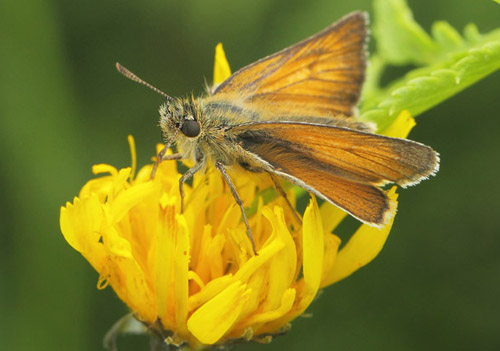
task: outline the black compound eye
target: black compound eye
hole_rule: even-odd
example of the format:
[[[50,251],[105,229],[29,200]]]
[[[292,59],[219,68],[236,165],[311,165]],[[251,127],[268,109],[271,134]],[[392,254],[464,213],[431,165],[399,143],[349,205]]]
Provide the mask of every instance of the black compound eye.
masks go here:
[[[186,136],[189,137],[195,137],[199,135],[200,131],[200,126],[198,122],[194,120],[185,120],[181,128],[182,133]]]

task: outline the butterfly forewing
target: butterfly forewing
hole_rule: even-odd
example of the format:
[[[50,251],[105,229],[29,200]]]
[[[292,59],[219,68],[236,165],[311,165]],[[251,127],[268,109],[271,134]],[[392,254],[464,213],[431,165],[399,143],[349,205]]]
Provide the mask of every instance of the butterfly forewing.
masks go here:
[[[366,15],[359,11],[344,18],[317,34],[277,53],[262,59],[237,71],[217,88],[214,93],[223,99],[225,94],[237,94],[246,102],[252,103],[255,107],[267,111],[260,117],[267,119],[292,111],[299,115],[328,117],[341,115],[346,116],[352,115],[360,93],[362,83],[364,79],[365,59]]]

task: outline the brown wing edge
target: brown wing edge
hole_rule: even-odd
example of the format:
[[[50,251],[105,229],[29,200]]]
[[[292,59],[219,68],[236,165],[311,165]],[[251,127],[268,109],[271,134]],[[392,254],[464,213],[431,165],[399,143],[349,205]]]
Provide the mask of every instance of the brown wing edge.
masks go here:
[[[375,186],[371,186],[364,184],[349,182],[351,186],[355,187],[358,186],[363,186],[368,187],[373,191],[378,192],[379,196],[383,199],[383,204],[379,204],[380,206],[372,218],[361,215],[361,213],[357,212],[352,208],[348,208],[348,206],[341,204],[300,179],[286,173],[278,171],[273,171],[274,174],[292,183],[321,198],[346,212],[363,223],[380,229],[384,227],[395,216],[397,209],[397,201],[390,199],[385,191]],[[370,205],[374,204],[372,201]]]
[[[310,41],[331,31],[335,30],[339,27],[344,25],[350,21],[358,19],[362,25],[360,26],[364,32],[363,36],[364,40],[363,50],[360,53],[362,56],[360,61],[363,62],[361,69],[363,73],[360,79],[360,88],[356,96],[356,100],[353,104],[353,110],[361,94],[361,88],[365,79],[367,48],[369,17],[367,12],[361,11],[356,11],[346,15],[323,30],[299,42],[270,55],[264,57],[248,65],[241,68],[235,72],[223,82],[215,88],[212,94],[217,94],[218,92],[223,91],[226,86],[242,72],[252,68],[254,66],[261,63],[266,60],[276,57],[305,44]]]

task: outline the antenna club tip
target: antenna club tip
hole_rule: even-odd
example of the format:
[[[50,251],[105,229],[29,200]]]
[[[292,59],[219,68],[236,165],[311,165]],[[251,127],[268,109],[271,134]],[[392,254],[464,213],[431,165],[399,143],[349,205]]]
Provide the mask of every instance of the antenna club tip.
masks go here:
[[[115,65],[116,68],[119,72],[122,71],[123,66],[118,62],[116,62]]]

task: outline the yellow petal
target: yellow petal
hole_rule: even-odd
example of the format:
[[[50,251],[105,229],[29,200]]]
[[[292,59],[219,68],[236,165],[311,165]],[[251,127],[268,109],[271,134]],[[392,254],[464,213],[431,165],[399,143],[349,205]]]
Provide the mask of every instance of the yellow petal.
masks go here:
[[[303,220],[303,271],[305,287],[301,297],[298,310],[302,313],[312,301],[318,291],[322,275],[324,247],[324,242],[323,227],[319,210],[315,197],[312,197],[309,205],[306,209]]]
[[[175,289],[175,314],[177,329],[177,331],[181,333],[185,332],[188,309],[188,286],[189,259],[189,245],[190,247],[188,227],[183,215],[176,215],[176,221],[179,229],[177,233],[176,238],[174,257],[175,258],[174,265]]]
[[[257,270],[248,280],[246,283],[248,294],[246,301],[240,312],[240,318],[241,322],[233,326],[232,336],[238,337],[243,334],[247,326],[247,318],[259,308],[259,304],[266,294],[266,288],[269,276],[268,277],[269,262],[268,262]]]
[[[320,211],[323,224],[323,230],[328,233],[332,232],[347,215],[347,213],[336,206],[333,205],[326,201],[320,206]]]
[[[81,253],[92,265],[99,272],[106,254],[104,247],[101,242],[102,232],[101,233],[104,217],[100,202],[96,195],[91,196],[83,199],[75,198],[73,204],[67,202],[66,206],[61,208],[60,213],[60,225],[62,233],[66,240],[73,248]]]
[[[196,243],[199,247],[199,249],[195,251],[193,249],[192,254],[196,256],[197,262],[192,262],[192,266],[195,266],[194,270],[203,282],[204,284],[210,281],[211,276],[211,259],[213,258],[208,255],[208,248],[212,240],[211,231],[211,226],[208,225],[204,227],[202,232],[198,234],[198,238]]]
[[[195,258],[200,254],[201,245],[201,236],[205,229],[204,227],[209,223],[206,218],[207,212],[199,210],[206,207],[206,200],[208,195],[209,197],[210,188],[200,183],[198,187],[193,187],[189,194],[189,197],[185,197],[184,201],[185,209],[184,214],[191,234],[191,239],[192,257]],[[178,205],[180,206],[180,198],[178,195],[178,186],[177,183],[172,191],[176,193],[174,195],[179,197],[179,201]],[[197,265],[197,259],[192,264]],[[209,231],[211,233],[211,227]]]
[[[243,264],[237,272],[234,277],[235,280],[239,280],[245,282],[250,278],[252,274],[268,261],[280,250],[284,247],[284,243],[280,240],[276,238],[275,240],[270,240],[265,244],[263,248],[259,250],[258,255],[251,257],[248,261]]]
[[[214,344],[227,332],[236,321],[240,313],[246,298],[245,290],[246,286],[239,281],[236,281],[202,306],[192,314],[187,323],[188,330],[201,342],[205,344]]]
[[[150,194],[159,193],[160,190],[158,184],[154,182],[148,182],[141,184],[137,185],[119,193],[116,198],[113,202],[111,213],[111,221],[114,223],[119,222],[130,210],[130,209],[149,196]]]
[[[146,278],[144,272],[135,260],[126,258],[118,258],[110,255],[107,264],[100,273],[108,278],[110,284],[120,299],[126,303],[128,307],[138,315],[139,320],[154,321],[157,317],[155,305],[155,297],[149,286]]]
[[[267,297],[261,304],[260,309],[263,311],[273,310],[282,303],[282,297],[284,293],[291,285],[295,275],[297,262],[297,254],[295,244],[285,222],[283,207],[274,206],[274,214],[269,207],[264,207],[262,213],[271,223],[273,230],[273,234],[281,240],[284,244],[284,248],[275,254],[269,262],[267,272],[268,278],[268,282],[266,286],[266,291]]]
[[[223,234],[218,234],[211,240],[207,250],[207,256],[208,260],[207,261],[210,272],[211,279],[218,278],[224,274],[224,264],[222,257],[222,252],[224,248],[226,238]]]
[[[92,166],[92,171],[94,174],[109,173],[112,175],[116,175],[118,174],[118,170],[114,167],[110,165],[106,164],[98,164]]]
[[[288,288],[281,296],[281,302],[279,306],[275,310],[267,311],[263,313],[257,314],[246,321],[246,324],[250,325],[257,324],[265,323],[280,318],[284,315],[289,312],[292,307],[295,300],[296,292],[294,288]],[[257,330],[254,331],[257,332]]]
[[[194,283],[193,285],[197,286],[200,289],[204,288],[206,285],[202,280],[197,273],[191,270],[189,270],[188,273],[188,279],[189,281]]]
[[[324,253],[323,272],[322,279],[320,285],[320,289],[327,285],[328,274],[331,270],[335,262],[337,255],[338,250],[341,242],[340,238],[333,234],[325,232],[324,239]]]
[[[385,226],[381,229],[369,226],[365,224],[358,229],[346,244],[339,252],[331,270],[323,280],[323,285],[330,285],[348,276],[374,259],[381,250],[385,243],[392,226],[394,218]],[[395,201],[397,200],[396,187],[394,186],[388,193],[389,198]]]
[[[188,304],[188,311],[192,311],[202,305],[215,296],[234,282],[233,275],[229,274],[213,280],[207,284],[197,293],[189,297]]]
[[[393,137],[402,138],[406,138],[411,130],[416,124],[414,119],[407,110],[403,110],[397,117],[394,122],[381,132],[382,135]]]
[[[87,197],[93,194],[98,196],[101,203],[104,203],[108,197],[108,193],[109,194],[113,192],[113,184],[114,186],[113,176],[105,176],[98,178],[89,180],[82,188],[78,196],[81,198]]]
[[[105,248],[109,256],[112,256],[117,259],[134,259],[133,256],[131,242],[122,237],[120,232],[118,232],[114,226],[108,224],[102,232],[102,241]]]
[[[175,219],[175,203],[166,204],[161,214],[161,224],[158,226],[153,243],[153,248],[155,248],[155,261],[154,265],[155,273],[154,277],[157,301],[157,315],[160,319],[166,328],[173,328],[174,324],[174,303],[173,305],[174,292],[173,288],[174,282],[174,238],[177,234],[178,229],[178,223]]]
[[[228,208],[227,207],[227,203],[231,204],[230,209],[226,210],[220,222],[216,228],[216,232],[223,234],[227,234],[223,232],[225,228],[237,228],[240,222],[241,216],[241,210],[234,200],[233,198],[229,198],[229,196],[225,196],[226,199],[218,199],[221,201],[225,202],[224,207]],[[219,211],[219,219],[221,213]]]
[[[220,84],[228,78],[231,74],[230,67],[223,49],[222,43],[218,43],[216,47],[215,55],[214,74],[214,78],[213,82],[214,86]]]

